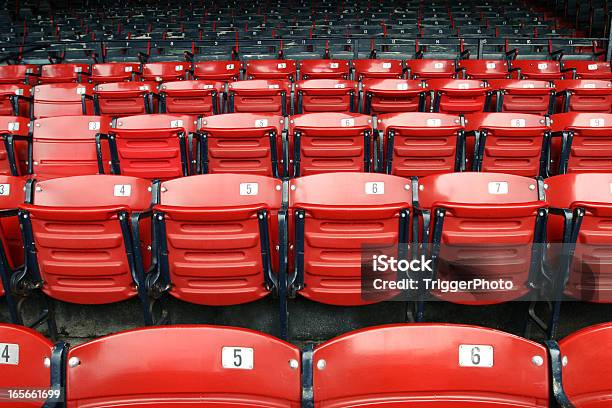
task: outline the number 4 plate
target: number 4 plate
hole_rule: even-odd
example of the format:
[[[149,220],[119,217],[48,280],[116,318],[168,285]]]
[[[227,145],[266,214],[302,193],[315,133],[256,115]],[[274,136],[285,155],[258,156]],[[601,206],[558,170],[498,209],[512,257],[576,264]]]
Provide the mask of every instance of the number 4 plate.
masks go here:
[[[252,370],[254,365],[254,352],[253,348],[237,347],[222,347],[222,364],[223,368],[230,369],[237,369]]]
[[[493,367],[493,347],[489,345],[459,345],[459,366],[464,367],[477,367],[488,368]]]
[[[4,343],[0,343],[0,364],[11,365],[19,365],[19,345],[17,344]]]

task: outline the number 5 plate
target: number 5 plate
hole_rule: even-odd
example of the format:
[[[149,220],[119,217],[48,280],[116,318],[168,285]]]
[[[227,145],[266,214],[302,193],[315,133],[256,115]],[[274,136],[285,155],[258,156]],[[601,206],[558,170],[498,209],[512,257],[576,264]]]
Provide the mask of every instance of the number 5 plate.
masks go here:
[[[252,370],[254,365],[254,352],[253,348],[239,347],[222,347],[222,364],[223,368],[230,369],[237,369]]]
[[[486,368],[493,367],[493,347],[489,345],[459,345],[459,366],[464,367],[479,367]]]

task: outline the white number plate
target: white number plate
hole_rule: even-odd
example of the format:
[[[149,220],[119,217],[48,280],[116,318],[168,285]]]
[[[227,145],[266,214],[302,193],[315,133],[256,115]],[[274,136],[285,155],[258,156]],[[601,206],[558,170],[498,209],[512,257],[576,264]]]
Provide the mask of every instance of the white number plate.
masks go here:
[[[334,63],[330,63],[330,68],[333,69],[338,69],[339,67],[339,63],[335,62]]]
[[[598,65],[596,64],[589,64],[587,68],[588,70],[593,71],[598,69]]]
[[[226,66],[226,70],[233,70],[234,68],[234,64],[227,64]]]
[[[268,120],[266,119],[259,119],[255,121],[255,126],[256,128],[267,127],[268,125]]]
[[[365,185],[365,193],[369,195],[380,195],[384,194],[384,182],[366,182]]]
[[[346,119],[342,119],[341,122],[341,126],[344,127],[350,127],[354,126],[354,119],[352,118],[348,118]]]
[[[604,127],[605,125],[605,120],[602,118],[593,118],[591,119],[590,120],[590,127]]]
[[[494,69],[496,68],[496,64],[494,63],[486,63],[486,68],[489,69]]]
[[[133,67],[131,66],[126,66],[124,69],[125,72],[131,72],[133,71]]]
[[[489,182],[488,185],[488,190],[489,194],[508,194],[508,182]]]
[[[278,69],[285,69],[286,67],[286,63],[278,63],[277,66]]]
[[[441,119],[433,118],[429,118],[426,123],[428,127],[440,127],[441,125]]]
[[[519,118],[517,119],[512,119],[511,122],[511,127],[524,127],[526,126],[526,122],[525,119]]]
[[[19,345],[17,344],[4,343],[0,343],[0,364],[11,365],[19,365]]]
[[[0,196],[9,196],[10,194],[10,184],[0,184]]]
[[[222,364],[223,368],[230,369],[237,369],[252,370],[254,366],[254,351],[252,348],[240,347],[222,347]]]
[[[88,123],[88,129],[91,130],[99,130],[100,128],[100,122],[98,121],[93,121]]]
[[[548,68],[548,64],[544,63],[539,63],[537,66],[539,70],[543,70]]]
[[[464,367],[480,367],[484,368],[493,367],[493,355],[494,357],[493,347],[489,345],[459,345],[459,366]]]
[[[18,131],[20,127],[20,126],[19,122],[9,122],[8,125],[8,130],[11,131]]]
[[[114,196],[119,197],[129,197],[131,194],[131,185],[127,184],[129,185],[115,185],[114,188]]]
[[[441,63],[437,62],[439,63],[434,63],[434,68],[437,69],[442,69],[443,67],[443,63]]]
[[[391,63],[387,62],[383,62],[385,63],[382,63],[382,67],[385,69],[390,69],[391,67]]]
[[[239,189],[241,197],[242,196],[253,196],[258,194],[258,183],[240,183]]]
[[[175,67],[175,71],[178,71],[176,72],[183,70],[183,65],[176,65]]]
[[[408,88],[408,84],[406,83],[398,83],[396,88],[398,89],[396,90],[407,90]]]
[[[183,127],[183,120],[174,120],[170,122],[170,127],[172,128],[176,128]]]

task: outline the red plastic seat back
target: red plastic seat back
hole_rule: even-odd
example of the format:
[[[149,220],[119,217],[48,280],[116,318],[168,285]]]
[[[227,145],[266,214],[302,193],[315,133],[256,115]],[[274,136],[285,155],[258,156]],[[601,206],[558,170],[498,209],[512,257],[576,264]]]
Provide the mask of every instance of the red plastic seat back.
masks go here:
[[[162,106],[159,110],[170,114],[183,114],[199,116],[202,115],[207,116],[220,113],[221,107],[221,102],[224,86],[222,82],[206,80],[189,80],[185,81],[180,81],[166,82],[160,85],[160,96],[162,100]]]
[[[466,130],[479,132],[477,170],[485,172],[495,172],[513,174],[527,177],[546,176],[548,144],[546,139],[550,129],[544,116],[515,113],[495,113],[472,114],[466,116]]]
[[[6,116],[0,116],[0,135],[5,135],[28,136],[30,131],[30,120],[24,117]],[[26,140],[15,140],[14,142],[17,165],[17,170],[19,175],[27,175],[28,145]],[[0,174],[5,175],[10,175],[14,173],[11,170],[9,157],[4,142],[0,146]]]
[[[116,116],[135,115],[149,113],[153,113],[157,111],[157,100],[152,96],[158,94],[156,82],[123,82],[106,83],[97,85],[94,92],[98,102],[99,110],[102,115]]]
[[[53,346],[51,342],[35,330],[20,326],[3,323],[0,327],[0,386],[3,390],[50,389],[50,368],[45,365],[45,361],[50,361]],[[42,406],[43,401],[34,401],[14,400],[8,403],[8,392],[5,391],[7,406],[14,408],[30,408]]]
[[[167,180],[173,178],[185,176],[191,174],[191,156],[189,152],[189,134],[197,132],[198,128],[198,121],[196,117],[185,115],[154,114],[156,115],[138,115],[118,118],[114,127],[110,130],[110,134],[114,137],[120,174],[149,179],[158,179]]]
[[[2,84],[0,81],[0,115],[5,116],[11,116],[15,115],[29,117],[30,115],[30,102],[26,99],[31,97],[30,85],[20,84]],[[18,100],[18,110],[16,113],[13,104],[14,100]]]
[[[554,108],[555,88],[549,81],[529,80],[502,79],[489,81],[490,85],[493,90],[498,91],[496,98],[497,112],[509,112],[542,115],[550,114],[554,113]]]
[[[33,88],[34,96],[34,118],[40,118],[62,116],[77,116],[84,115],[83,108],[85,104],[86,115],[92,115],[94,110],[92,101],[94,85],[90,84],[62,83],[51,83],[53,84],[39,85]]]
[[[7,256],[7,260],[10,267],[15,267],[23,264],[24,256],[23,242],[19,222],[17,216],[13,217],[2,217],[0,220],[0,234],[5,252]],[[0,209],[5,210],[16,209],[19,205],[24,203],[25,197],[24,188],[25,190],[25,179],[21,177],[7,176],[0,176]],[[0,294],[3,293],[0,281]]]
[[[406,65],[411,79],[421,79],[452,78],[456,76],[455,64],[455,60],[439,60],[418,59],[414,60],[407,60]]]
[[[278,271],[271,261],[278,258],[277,242],[278,232],[278,211],[281,207],[281,180],[268,177],[243,174],[207,174],[181,178],[165,182],[161,186],[160,203],[154,207],[156,214],[163,213],[166,234],[162,239],[167,255],[162,255],[160,261],[167,264],[172,285],[171,294],[184,301],[209,305],[228,305],[246,303],[262,298],[270,293],[266,288],[273,270]],[[197,191],[204,192],[216,192],[213,194],[193,194]]]
[[[433,228],[439,216],[435,209],[444,210],[441,238],[440,257],[438,263],[437,277],[442,280],[455,281],[478,279],[512,281],[513,288],[506,290],[446,292],[432,291],[435,296],[457,303],[472,304],[489,304],[514,300],[528,293],[528,284],[530,277],[532,244],[537,238],[535,233],[537,216],[545,216],[542,209],[548,206],[535,180],[531,178],[499,173],[475,173],[467,172],[427,176],[419,180],[419,206],[432,211],[432,230],[429,237],[433,237]]]
[[[204,80],[229,82],[239,80],[242,67],[242,61],[200,61],[193,64],[194,75],[195,79]]]
[[[0,83],[5,84],[15,84],[26,83],[32,85],[38,83],[38,76],[28,74],[36,74],[40,73],[40,66],[31,64],[25,64],[23,65],[6,65],[0,66]]]
[[[354,79],[360,81],[365,78],[402,78],[403,76],[402,60],[367,59],[361,60],[353,60]]]
[[[537,343],[500,331],[472,326],[433,324],[413,324],[383,326],[353,332],[331,340],[317,347],[313,353],[314,381],[313,393],[316,407],[346,407],[358,405],[373,407],[400,406],[435,407],[547,407],[549,380],[546,348]],[[337,381],[346,377],[349,381]]]
[[[610,62],[598,61],[567,60],[563,62],[563,69],[569,69],[574,68],[576,71],[577,78],[582,79],[591,79],[612,80],[612,72]]]
[[[361,259],[363,251],[372,248],[383,250],[390,256],[396,254],[400,238],[400,219],[405,219],[405,232],[409,230],[409,220],[402,213],[411,207],[410,181],[397,176],[369,173],[329,173],[295,178],[290,181],[289,203],[294,223],[303,222],[303,272],[304,288],[298,292],[310,300],[335,305],[362,305],[384,300],[396,293],[384,293],[370,297],[362,295],[362,282]]]
[[[558,92],[568,91],[564,94],[562,112],[591,112],[612,113],[612,81],[606,80],[583,79],[581,80],[559,80],[555,82]]]
[[[302,80],[311,79],[348,79],[350,72],[350,65],[349,61],[343,60],[319,59],[320,60],[315,59],[311,60],[302,60],[298,62],[301,78]]]
[[[460,117],[452,115],[433,113],[422,113],[398,113],[379,115],[377,124],[378,128],[383,134],[383,152],[385,163],[384,169],[386,173],[405,177],[416,176],[421,177],[426,175],[459,171],[461,164],[461,149],[457,148],[463,128]]]
[[[203,326],[167,326],[133,330],[97,339],[70,349],[68,358],[77,358],[80,362],[79,366],[67,368],[67,406],[71,408],[90,403],[115,405],[136,404],[142,407],[176,406],[177,404],[222,405],[229,407],[282,406],[296,408],[300,407],[300,352],[296,347],[267,335],[239,328]],[[121,350],[122,358],[108,359],[116,350]],[[172,345],[172,353],[159,353],[159,349]],[[278,373],[276,381],[270,381],[270,373]],[[130,381],[125,381],[125,373],[130,373]]]
[[[92,64],[92,69],[91,82],[95,84],[115,82],[125,81],[129,81],[133,79],[133,77],[137,75],[140,69],[140,64],[136,63],[128,63],[130,62],[122,63],[117,62],[113,63]]]
[[[534,60],[514,60],[512,63],[512,68],[519,68],[521,76],[526,79],[545,80],[555,80],[560,79],[564,76],[560,71],[561,67],[559,61],[552,61],[544,60],[540,61]]]
[[[415,112],[424,110],[426,101],[427,87],[422,81],[418,80],[396,79],[386,78],[384,79],[365,79],[362,81],[365,98],[363,112],[375,115],[387,113],[402,112]]]
[[[229,112],[244,113],[256,113],[280,115],[287,115],[290,111],[290,103],[291,95],[289,82],[285,80],[271,79],[259,79],[255,80],[250,80],[233,82],[228,85],[228,106]]]
[[[293,152],[294,176],[299,176],[329,172],[352,171],[369,171],[372,167],[372,125],[370,116],[354,113],[325,112],[291,116],[289,127],[289,151]]]
[[[41,68],[41,75],[39,79],[40,84],[56,83],[79,82],[86,83],[90,77],[88,75],[90,68],[88,64],[63,64],[57,64],[43,65]]]
[[[202,131],[206,136],[207,143],[206,172],[211,173],[244,173],[257,175],[272,176],[281,172],[282,165],[279,160],[282,156],[282,134],[285,119],[281,116],[250,113],[234,113],[213,116],[204,118],[202,122]],[[277,164],[273,163],[275,158]]]
[[[612,325],[607,323],[584,328],[570,335],[559,342],[562,359],[567,364],[562,364],[562,378],[564,391],[574,406],[578,408],[602,408],[609,405],[612,388],[609,379],[612,373],[610,355],[607,351],[609,346],[612,342]]]
[[[246,63],[246,79],[283,79],[293,81],[297,78],[296,72],[297,68],[296,61],[292,60],[251,60]]]
[[[298,99],[297,104],[300,113],[327,112],[347,112],[356,111],[356,107],[358,90],[358,86],[356,82],[342,79],[314,79],[297,82],[295,85],[295,90]]]
[[[33,203],[19,206],[29,213],[36,251],[37,262],[41,278],[44,282],[43,291],[52,298],[72,303],[99,304],[121,301],[137,295],[119,218],[122,211],[128,216],[135,211],[143,211],[149,208],[151,200],[150,181],[132,177],[109,175],[89,175],[52,179],[36,183]],[[143,226],[142,246],[144,258],[150,258],[150,253],[145,249],[149,242]]]
[[[96,134],[108,134],[111,119],[107,117],[95,116],[76,116],[74,117],[58,117],[39,119],[34,122],[33,131],[33,173],[37,179],[43,179],[82,175],[91,175],[99,173],[96,145]],[[109,172],[108,162],[110,158],[106,143],[102,143],[102,162],[105,174]]]
[[[490,99],[488,95],[492,92],[490,86],[484,82],[475,80],[443,79],[427,80],[428,87],[435,92],[434,111],[442,113],[457,114],[465,114],[485,111]]]
[[[143,80],[148,81],[162,82],[186,79],[187,72],[191,69],[191,63],[183,61],[184,62],[157,62],[144,64],[142,68],[142,76]]]
[[[462,70],[466,78],[471,79],[502,79],[506,78],[510,75],[508,71],[508,64],[506,61],[498,60],[459,60],[457,65],[458,69]]]

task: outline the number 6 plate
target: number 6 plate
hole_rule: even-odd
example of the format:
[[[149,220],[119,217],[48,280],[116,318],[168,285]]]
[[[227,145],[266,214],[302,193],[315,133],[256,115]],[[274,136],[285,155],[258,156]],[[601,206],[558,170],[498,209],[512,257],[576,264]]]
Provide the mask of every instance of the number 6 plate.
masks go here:
[[[230,369],[237,369],[252,370],[254,365],[254,352],[253,348],[237,347],[222,347],[222,364],[223,368]]]
[[[464,367],[477,367],[488,368],[493,367],[493,347],[489,345],[459,345],[459,366]]]

